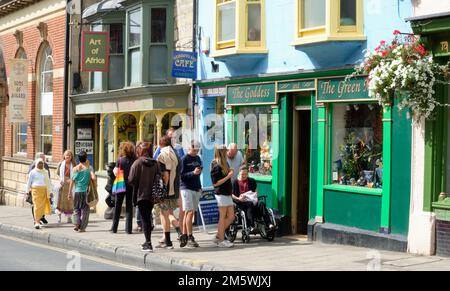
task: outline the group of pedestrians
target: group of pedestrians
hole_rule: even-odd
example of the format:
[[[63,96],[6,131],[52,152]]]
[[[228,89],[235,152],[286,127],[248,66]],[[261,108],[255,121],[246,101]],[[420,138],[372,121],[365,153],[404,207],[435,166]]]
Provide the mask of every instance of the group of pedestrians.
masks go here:
[[[30,165],[29,169],[27,185],[28,200],[32,205],[32,211],[35,229],[41,229],[43,225],[49,224],[44,215],[52,215],[52,210],[51,204],[53,204],[60,224],[62,215],[67,215],[67,223],[72,223],[72,216],[74,217],[75,231],[84,232],[88,224],[90,208],[88,204],[88,188],[92,182],[95,188],[96,178],[92,168],[89,164],[86,152],[80,152],[78,155],[79,164],[75,166],[75,161],[73,153],[68,149],[64,154],[64,160],[58,164],[56,173],[58,177],[59,183],[57,187],[53,186],[50,179],[50,172],[49,167],[45,160],[45,155],[42,153],[36,153],[36,160]]]
[[[201,146],[198,141],[192,140],[186,154],[183,148],[175,142],[175,130],[171,127],[160,140],[158,147],[153,154],[153,145],[148,142],[139,142],[135,145],[130,142],[122,142],[119,147],[119,156],[115,165],[109,165],[109,180],[107,188],[111,194],[115,176],[123,174],[125,190],[113,194],[114,206],[112,226],[109,232],[117,233],[123,204],[125,201],[125,233],[132,234],[133,211],[136,207],[138,229],[143,231],[145,240],[141,247],[143,251],[153,252],[151,237],[154,226],[153,215],[160,216],[163,235],[158,242],[158,248],[174,249],[170,230],[175,229],[181,247],[200,247],[193,235],[193,222],[195,214],[198,210],[202,192],[201,175],[204,171],[203,162],[199,154]],[[73,215],[74,231],[84,232],[88,224],[90,209],[87,198],[90,185],[96,188],[96,177],[84,151],[77,155],[79,162],[76,166],[73,153],[68,149],[64,154],[64,160],[57,166],[58,184],[55,191],[50,182],[50,172],[42,152],[30,168],[27,188],[32,198],[35,228],[40,229],[46,222],[45,215],[51,215],[50,201],[52,197],[60,223],[63,215],[67,216],[67,222],[71,224]],[[245,161],[236,144],[228,145],[216,145],[213,160],[210,165],[210,173],[219,210],[218,232],[212,241],[219,247],[232,247],[233,243],[225,239],[225,231],[235,219],[234,204],[238,204],[246,211],[250,224],[255,217],[264,217],[264,205],[258,204],[254,208],[239,195],[249,191],[256,191],[256,182],[248,176],[248,170],[245,166]],[[160,183],[166,195],[162,201],[155,201],[155,188]],[[178,219],[174,212],[179,209]]]

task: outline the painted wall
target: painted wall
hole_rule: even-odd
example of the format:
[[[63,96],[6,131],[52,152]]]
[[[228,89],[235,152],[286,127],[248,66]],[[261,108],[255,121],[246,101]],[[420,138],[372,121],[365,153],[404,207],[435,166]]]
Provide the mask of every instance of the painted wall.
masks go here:
[[[411,0],[413,6],[413,10],[414,16],[420,16],[439,13],[449,12],[450,10],[450,0]]]
[[[368,40],[350,56],[331,54],[330,50],[342,50],[334,44],[320,44],[314,45],[315,55],[330,56],[333,58],[325,62],[307,55],[291,44],[294,40],[295,30],[295,14],[296,0],[266,0],[265,4],[266,18],[266,44],[268,51],[267,56],[260,61],[247,66],[242,62],[237,66],[229,66],[206,55],[201,52],[198,79],[210,79],[266,73],[275,73],[336,67],[355,63],[363,57],[363,51],[366,47],[375,48],[381,39],[387,40],[391,38],[393,30],[397,29],[403,32],[410,32],[409,24],[403,19],[412,15],[411,1],[388,1],[368,0],[364,1],[364,31]],[[199,24],[201,39],[209,37],[211,50],[214,46],[215,39],[214,26],[215,1],[209,0],[199,0]],[[219,64],[220,71],[216,73],[212,72],[211,60]],[[342,42],[341,46],[352,48],[355,44]],[[204,48],[204,43],[200,43],[200,50]],[[243,55],[243,61],[248,62]]]

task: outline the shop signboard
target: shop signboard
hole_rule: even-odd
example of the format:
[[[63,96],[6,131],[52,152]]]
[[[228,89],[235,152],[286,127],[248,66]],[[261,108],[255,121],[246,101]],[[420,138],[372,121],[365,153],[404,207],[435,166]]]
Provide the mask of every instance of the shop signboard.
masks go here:
[[[368,96],[368,83],[365,77],[356,77],[346,80],[345,77],[339,77],[337,78],[318,79],[317,92],[317,102],[321,103],[324,102],[335,102],[372,101],[376,101],[375,98]]]
[[[196,79],[197,75],[197,54],[193,52],[174,51],[173,53],[172,72],[172,76],[177,78],[181,78]]]
[[[82,32],[82,58],[81,71],[88,72],[108,72],[109,70],[108,60],[109,48],[109,41],[108,32]]]
[[[199,203],[199,210],[197,214],[196,223],[198,225],[203,224],[204,226],[211,224],[217,224],[219,219],[219,213],[216,199],[215,198],[213,189],[209,189],[207,190],[203,190],[202,196]]]
[[[260,84],[238,85],[227,86],[227,90],[226,103],[227,106],[246,105],[272,105],[277,103],[277,99],[276,88],[275,83],[258,83]]]
[[[294,81],[278,82],[277,86],[277,90],[279,93],[286,92],[310,91],[316,90],[316,83],[314,79],[310,80],[302,80]]]

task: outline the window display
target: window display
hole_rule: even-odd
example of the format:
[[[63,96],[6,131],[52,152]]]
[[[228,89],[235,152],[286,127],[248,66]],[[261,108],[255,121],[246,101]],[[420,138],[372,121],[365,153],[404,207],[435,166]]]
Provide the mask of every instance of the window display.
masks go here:
[[[372,188],[382,188],[382,148],[383,136],[382,107],[377,104],[338,104],[333,106],[332,127],[332,174],[331,181],[335,184]]]
[[[272,150],[271,107],[249,107],[247,108],[240,108],[237,123],[239,135],[237,142],[239,149],[241,149],[244,157],[248,165],[250,173],[264,175],[268,176],[272,175]]]

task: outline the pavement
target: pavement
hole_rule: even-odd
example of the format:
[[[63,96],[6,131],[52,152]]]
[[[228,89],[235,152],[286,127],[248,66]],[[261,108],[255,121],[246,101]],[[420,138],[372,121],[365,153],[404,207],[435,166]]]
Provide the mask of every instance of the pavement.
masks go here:
[[[87,230],[83,233],[74,232],[72,224],[62,223],[58,224],[56,215],[48,216],[49,225],[40,230],[34,230],[30,208],[18,208],[6,206],[0,206],[0,235],[22,239],[31,242],[77,252],[90,256],[149,270],[206,271],[243,271],[247,270],[262,271],[311,271],[316,270],[361,271],[371,270],[392,271],[426,270],[450,271],[450,258],[416,256],[411,254],[376,250],[338,245],[328,245],[315,242],[310,242],[303,236],[276,237],[271,243],[257,236],[252,236],[250,243],[242,244],[239,233],[234,247],[229,249],[219,248],[212,243],[212,239],[215,235],[214,226],[208,228],[206,232],[194,226],[194,235],[200,246],[199,248],[180,248],[174,232],[172,233],[175,249],[170,250],[155,248],[158,241],[162,236],[161,228],[157,225],[152,235],[153,253],[145,253],[139,250],[145,236],[141,233],[125,234],[124,229],[124,220],[120,221],[118,234],[108,233],[112,222],[99,217],[95,214],[91,214]]]

